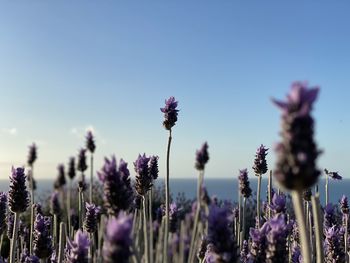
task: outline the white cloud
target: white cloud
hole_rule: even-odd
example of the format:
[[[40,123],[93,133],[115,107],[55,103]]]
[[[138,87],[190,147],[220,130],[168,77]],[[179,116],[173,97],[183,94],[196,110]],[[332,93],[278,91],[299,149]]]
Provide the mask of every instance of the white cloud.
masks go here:
[[[9,135],[14,136],[18,134],[18,130],[15,128],[2,128],[1,131],[1,133]]]

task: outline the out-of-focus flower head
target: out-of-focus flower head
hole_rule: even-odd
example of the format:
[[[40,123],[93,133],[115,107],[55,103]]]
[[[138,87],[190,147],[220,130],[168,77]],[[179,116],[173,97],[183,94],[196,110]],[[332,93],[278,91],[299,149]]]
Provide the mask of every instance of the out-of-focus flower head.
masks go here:
[[[24,168],[19,167],[17,168],[12,168],[12,174],[10,177],[10,189],[8,193],[8,202],[10,210],[14,213],[18,212],[19,213],[25,212],[28,207],[29,203],[29,199],[28,194],[29,196],[26,186],[26,177],[24,172]]]
[[[349,210],[348,199],[345,195],[343,195],[340,201],[340,207],[343,214],[349,214]]]
[[[140,153],[137,159],[134,163],[135,173],[136,171],[135,185],[135,189],[139,195],[144,196],[152,186],[152,182],[153,178],[150,176],[149,172],[149,168],[148,164],[150,160],[151,159],[145,155],[147,154],[140,155]]]
[[[6,222],[7,204],[7,194],[3,192],[0,192],[0,235],[5,231],[6,227]]]
[[[35,143],[33,143],[33,144],[29,146],[28,160],[27,162],[29,166],[32,166],[37,158],[37,148]]]
[[[90,129],[87,133],[86,138],[86,147],[91,153],[95,153],[94,152],[96,148],[96,147],[93,134],[91,130]]]
[[[248,173],[247,169],[242,169],[244,170],[239,170],[239,174],[240,173],[238,178],[239,180],[239,186],[241,194],[243,197],[248,198],[251,196],[252,190],[251,190],[249,181],[248,177]]]
[[[196,157],[195,168],[200,171],[204,170],[205,168],[206,163],[209,161],[208,145],[207,142],[205,142],[200,149],[196,151]]]
[[[78,157],[77,170],[83,173],[83,172],[87,170],[88,167],[86,161],[86,149],[82,148],[79,151]]]
[[[51,254],[53,250],[52,245],[52,238],[50,234],[51,222],[50,218],[48,217],[44,217],[40,214],[37,214],[36,217],[34,224],[33,243],[33,251],[35,255],[41,259],[45,259],[49,257]]]
[[[74,178],[76,174],[75,159],[75,157],[70,157],[68,164],[68,175],[71,180],[74,179]]]
[[[338,174],[340,173],[336,172],[331,172],[326,169],[324,169],[325,172],[331,179],[336,180],[342,180],[342,176]]]
[[[150,157],[149,166],[149,172],[151,178],[152,176],[153,180],[156,180],[158,177],[159,172],[158,165],[158,161],[159,157],[157,156],[152,156]]]
[[[63,188],[66,183],[65,174],[65,169],[63,164],[59,164],[57,167],[58,173],[57,178],[54,183],[54,187],[55,189],[59,189]]]
[[[88,261],[88,249],[90,245],[90,242],[88,233],[78,230],[75,235],[73,241],[72,241],[68,239],[68,243],[67,260],[68,263],[87,263]]]
[[[257,150],[255,156],[254,163],[253,167],[252,167],[256,175],[261,175],[266,173],[268,169],[266,159],[268,148],[261,144],[261,145]]]
[[[98,217],[100,213],[100,207],[99,207],[94,204],[86,203],[86,211],[84,223],[84,230],[88,232],[89,233],[94,233],[97,229],[97,223]]]

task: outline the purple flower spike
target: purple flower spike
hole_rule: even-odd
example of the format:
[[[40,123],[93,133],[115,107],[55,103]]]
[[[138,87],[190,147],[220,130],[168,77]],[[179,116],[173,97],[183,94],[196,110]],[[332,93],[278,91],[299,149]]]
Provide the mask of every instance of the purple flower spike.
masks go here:
[[[14,214],[10,212],[7,215],[7,235],[9,239],[12,239],[13,234],[14,222]]]
[[[252,167],[256,175],[261,175],[266,173],[268,169],[266,159],[268,148],[265,148],[265,146],[261,144],[261,146],[257,149],[254,162],[254,166]]]
[[[135,188],[138,194],[142,196],[144,196],[152,186],[152,182],[153,178],[150,176],[149,172],[149,168],[148,164],[150,160],[145,154],[141,155],[139,153],[138,159],[134,162],[135,172],[137,173],[136,177]]]
[[[163,125],[167,130],[171,130],[171,129],[175,124],[177,120],[178,112],[179,110],[176,109],[178,105],[178,103],[172,95],[168,100],[165,100],[165,107],[160,109],[164,114],[164,118]]]
[[[76,174],[75,159],[74,157],[70,157],[68,164],[68,175],[71,180],[73,180]]]
[[[316,167],[316,160],[320,153],[314,140],[314,121],[311,115],[312,106],[316,99],[319,89],[317,88],[308,88],[306,83],[296,82],[292,86],[290,94],[287,97],[287,101],[282,102],[275,100],[272,101],[282,110],[282,129],[281,133],[282,141],[276,146],[277,160],[276,170],[274,175],[279,184],[289,190],[302,191],[312,186],[318,179],[320,172]]]
[[[33,143],[33,144],[29,146],[29,147],[28,161],[27,162],[29,166],[32,166],[37,158],[37,148],[35,143]]]
[[[7,194],[3,192],[0,192],[0,236],[3,233],[6,228],[6,222],[7,204]]]
[[[243,242],[242,249],[240,253],[240,257],[241,263],[248,263],[248,259],[249,251],[248,243],[245,239]]]
[[[195,168],[200,171],[204,170],[206,164],[209,160],[208,147],[208,145],[206,141],[202,146],[201,149],[196,151],[196,157]]]
[[[286,223],[286,219],[284,215],[278,215],[270,220],[269,224],[270,230],[267,235],[267,244],[266,261],[267,263],[282,262],[287,262],[287,258],[288,260],[286,245],[289,227]]]
[[[111,159],[105,158],[105,162],[103,167],[99,173],[98,171],[98,176],[100,180],[103,184],[104,196],[104,205],[108,211],[109,214],[113,215],[117,215],[120,210],[124,210],[125,211],[129,210],[133,202],[134,197],[130,179],[130,174],[127,168],[127,163],[122,160],[120,162],[119,169],[117,166],[116,158],[113,156]]]
[[[94,233],[97,229],[97,223],[98,217],[100,213],[100,208],[93,204],[86,203],[86,213],[84,223],[84,230],[89,233]]]
[[[272,204],[270,205],[270,209],[271,209],[274,215],[280,214],[281,213],[285,213],[286,209],[286,198],[284,194],[279,194],[275,193],[273,196],[272,200]]]
[[[68,248],[67,263],[88,263],[88,250],[90,245],[90,241],[87,233],[80,230],[78,230],[75,235],[73,241],[69,240],[68,241]]]
[[[55,189],[59,189],[63,187],[66,183],[65,174],[65,169],[63,164],[59,164],[57,168],[58,172],[58,175],[56,181],[54,183],[54,187]]]
[[[84,172],[88,167],[86,161],[86,149],[80,149],[78,157],[77,170],[81,172]]]
[[[338,174],[340,173],[336,172],[331,172],[326,169],[324,169],[325,172],[331,179],[336,180],[342,180],[342,176]]]
[[[345,195],[343,195],[340,201],[340,207],[343,214],[349,214],[349,210],[348,199]]]
[[[51,196],[50,203],[50,205],[51,213],[55,215],[60,215],[61,211],[61,208],[59,200],[59,193],[58,191],[54,191]]]
[[[33,255],[31,256],[29,256],[25,258],[23,262],[26,263],[39,263],[40,261],[40,260],[37,256]]]
[[[10,210],[14,213],[20,213],[25,212],[28,207],[29,203],[28,192],[26,186],[26,177],[24,172],[24,168],[12,168],[12,175],[10,178],[10,189],[8,193],[8,202]]]
[[[343,246],[340,238],[343,234],[337,227],[336,225],[335,225],[326,230],[325,235],[326,236],[325,241],[325,262],[345,262],[345,255]]]
[[[105,263],[112,263],[116,262],[121,263],[125,263],[129,262],[129,258],[131,254],[130,247],[132,243],[131,235],[132,227],[132,217],[128,216],[121,212],[117,218],[111,217],[107,223],[104,242],[102,250],[103,258]]]
[[[94,137],[92,131],[88,131],[86,137],[86,147],[91,153],[95,153],[94,152],[96,148],[95,142],[94,141]]]
[[[250,252],[248,256],[249,259],[248,262],[266,262],[266,255],[267,241],[266,236],[268,232],[270,227],[268,223],[266,223],[259,229],[251,228],[250,231],[251,243],[251,247]]]
[[[239,180],[239,185],[241,194],[243,197],[248,198],[251,196],[252,190],[251,190],[249,181],[248,177],[248,173],[247,169],[239,170],[240,174],[238,178]]]
[[[292,249],[292,255],[291,262],[294,263],[302,263],[302,257],[300,247],[298,245],[294,245]]]
[[[153,180],[156,180],[158,177],[159,172],[158,167],[158,161],[159,157],[157,156],[152,156],[150,157],[149,166],[149,173],[151,178],[152,176]]]
[[[208,241],[209,245],[212,245],[212,250],[215,254],[220,260],[214,262],[235,262],[237,256],[235,252],[236,250],[235,246],[235,242],[233,230],[230,226],[232,223],[232,217],[231,210],[227,207],[219,207],[215,205],[211,205],[208,218]],[[212,252],[211,255],[215,255]]]
[[[53,249],[52,246],[52,238],[50,234],[51,221],[49,217],[43,217],[42,215],[38,214],[36,217],[34,224],[33,243],[33,251],[35,255],[41,259],[45,259],[49,257],[51,254]]]
[[[337,223],[336,221],[334,207],[331,203],[330,203],[326,205],[324,209],[324,228],[325,232],[327,230]]]

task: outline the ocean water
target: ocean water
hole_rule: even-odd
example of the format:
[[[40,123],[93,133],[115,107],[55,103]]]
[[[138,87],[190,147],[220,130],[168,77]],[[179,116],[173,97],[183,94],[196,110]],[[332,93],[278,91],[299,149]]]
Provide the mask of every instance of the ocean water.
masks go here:
[[[220,199],[236,201],[238,197],[238,183],[236,179],[220,178],[205,178],[204,180],[205,186],[210,196],[216,196]],[[196,196],[197,180],[193,178],[175,178],[170,180],[170,191],[174,197],[179,193],[184,193],[187,198],[193,198]],[[344,179],[341,181],[330,180],[329,191],[329,198],[331,203],[337,203],[343,194],[350,198],[350,179]],[[53,181],[51,180],[44,179],[37,181],[37,185],[38,193],[49,193],[52,191]],[[325,200],[325,180],[320,180],[318,184],[320,193],[321,203],[324,204]],[[256,177],[250,177],[250,185],[253,191],[253,195],[256,196],[257,182]],[[261,198],[265,198],[267,189],[267,180],[265,176],[262,181]],[[0,191],[8,191],[9,181],[7,180],[0,180]],[[164,184],[164,180],[158,178],[155,185],[160,186]]]

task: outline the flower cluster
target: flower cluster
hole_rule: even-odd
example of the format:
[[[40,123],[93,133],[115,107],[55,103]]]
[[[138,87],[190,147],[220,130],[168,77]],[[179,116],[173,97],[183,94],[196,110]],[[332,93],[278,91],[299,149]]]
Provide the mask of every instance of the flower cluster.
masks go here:
[[[171,130],[171,129],[175,124],[177,120],[178,112],[179,110],[176,109],[178,105],[178,103],[175,99],[175,98],[171,96],[168,100],[165,100],[165,107],[160,109],[164,114],[164,118],[163,125],[167,130]]]
[[[257,149],[256,153],[253,167],[252,167],[256,175],[261,175],[266,173],[268,169],[266,159],[268,149],[263,145],[262,145]]]

